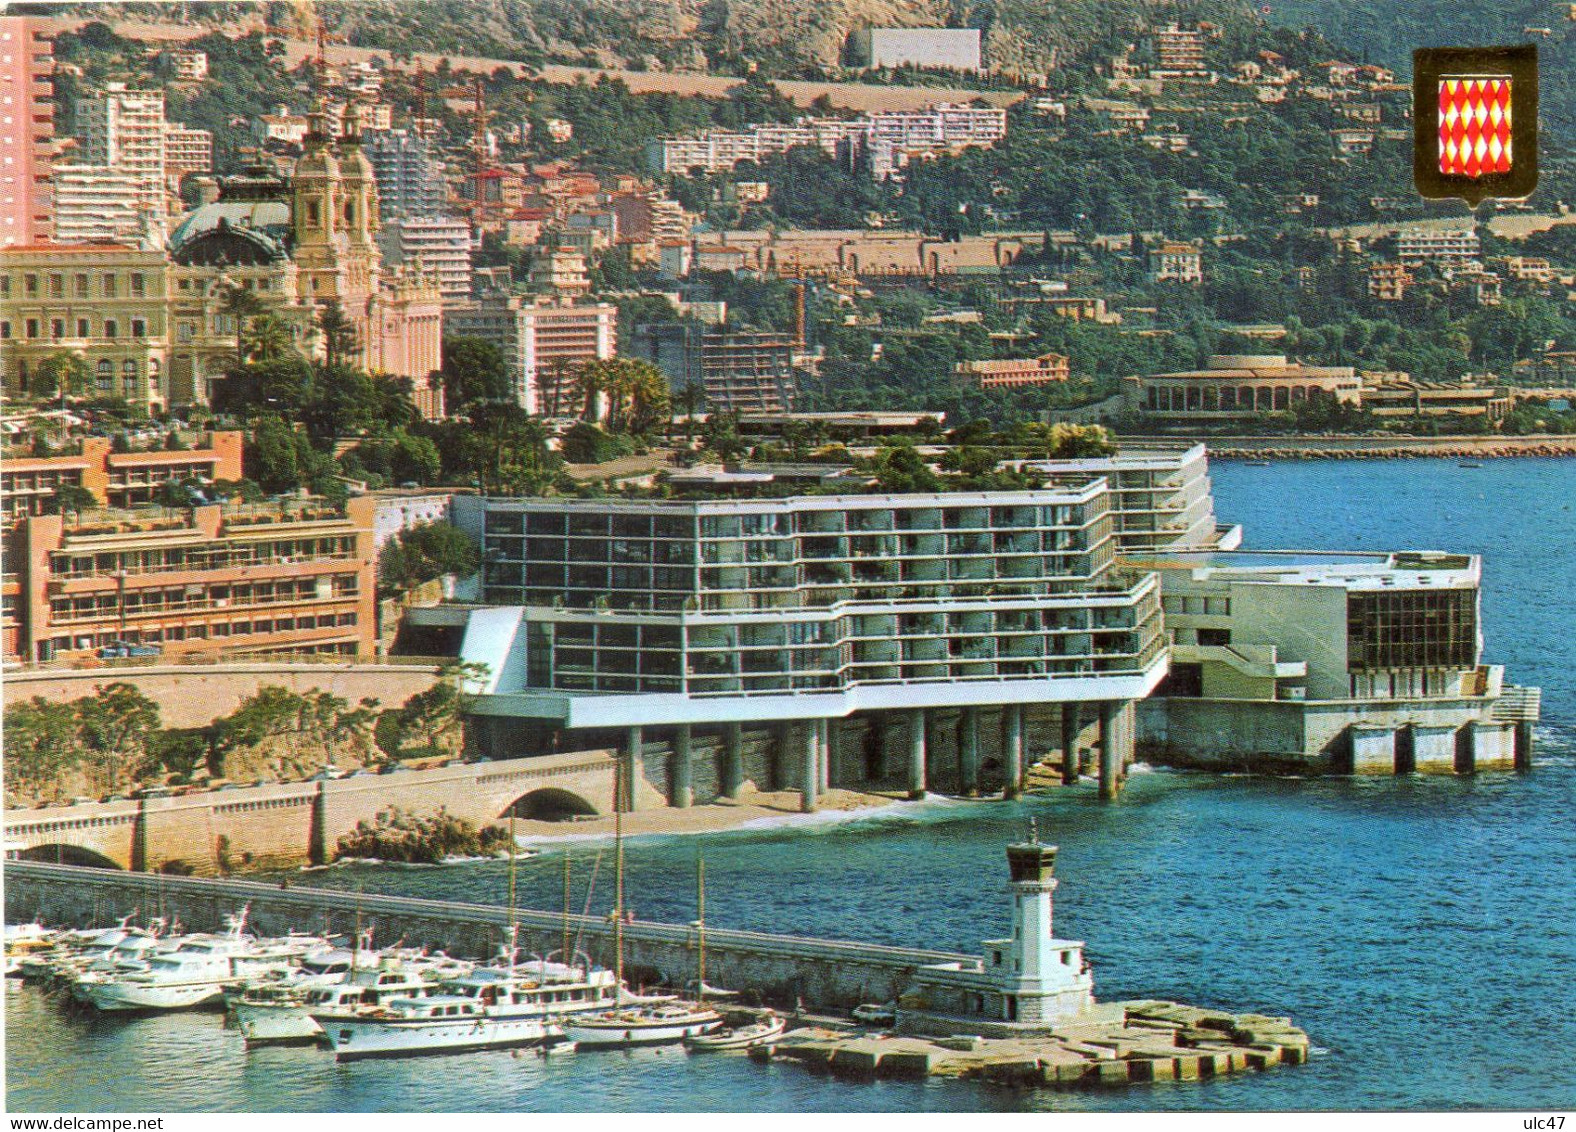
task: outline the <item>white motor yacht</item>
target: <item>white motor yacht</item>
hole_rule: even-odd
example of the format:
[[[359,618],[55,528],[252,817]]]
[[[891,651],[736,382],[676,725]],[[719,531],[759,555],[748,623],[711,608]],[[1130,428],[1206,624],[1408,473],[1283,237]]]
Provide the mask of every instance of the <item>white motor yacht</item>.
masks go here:
[[[453,1053],[482,1049],[517,1047],[545,1042],[561,1036],[562,1030],[541,1016],[493,1015],[480,999],[456,995],[436,995],[422,998],[394,998],[381,1006],[353,1015],[318,1016],[337,1061],[348,1061],[368,1058]]]
[[[391,997],[422,998],[436,991],[436,984],[420,969],[413,970],[395,958],[373,956],[372,962],[359,961],[357,967],[337,970],[339,962],[327,962],[322,973],[301,979],[288,979],[254,985],[244,992],[234,1006],[235,1021],[248,1046],[317,1042],[324,1039],[323,1029],[314,1014],[351,1015],[381,1005]]]
[[[283,961],[277,952],[259,952],[253,941],[244,936],[245,909],[240,914],[228,918],[228,931],[222,935],[200,933],[184,936],[173,950],[152,955],[145,969],[115,974],[88,987],[88,1000],[101,1011],[110,1012],[187,1009],[221,1000],[225,984],[239,976],[258,975]]]

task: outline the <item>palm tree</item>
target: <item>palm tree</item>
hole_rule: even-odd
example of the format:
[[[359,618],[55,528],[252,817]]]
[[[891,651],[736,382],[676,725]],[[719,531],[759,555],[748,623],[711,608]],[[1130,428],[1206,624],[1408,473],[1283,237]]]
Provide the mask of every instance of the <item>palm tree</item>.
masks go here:
[[[599,361],[591,361],[580,364],[574,371],[572,386],[575,395],[581,404],[581,418],[595,424],[599,418],[598,404],[600,395],[606,391],[606,375]]]
[[[254,317],[245,339],[245,350],[252,359],[265,362],[283,357],[292,352],[295,346],[295,339],[291,327],[281,318],[270,311]]]
[[[343,363],[358,350],[359,345],[357,328],[336,300],[320,306],[316,324],[323,337],[327,367],[333,368]]]
[[[235,319],[236,343],[236,364],[239,369],[247,363],[246,334],[249,320],[263,312],[265,306],[254,291],[235,285],[227,285],[222,293],[220,301],[222,310]]]
[[[627,367],[627,374],[630,404],[627,424],[631,433],[646,433],[660,424],[665,425],[671,416],[671,395],[667,379],[660,369],[646,361],[631,361]]]

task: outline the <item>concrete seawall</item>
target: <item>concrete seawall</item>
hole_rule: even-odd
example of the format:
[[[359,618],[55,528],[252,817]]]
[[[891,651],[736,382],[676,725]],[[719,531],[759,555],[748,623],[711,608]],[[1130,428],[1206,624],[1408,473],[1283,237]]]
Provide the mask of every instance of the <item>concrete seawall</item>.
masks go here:
[[[109,922],[136,909],[141,916],[177,915],[188,930],[220,930],[224,916],[248,905],[250,922],[259,934],[283,933],[291,929],[351,933],[357,920],[374,929],[377,946],[402,941],[479,959],[497,953],[511,917],[504,907],[295,887],[286,889],[254,882],[161,876],[7,860],[4,869],[6,922],[38,920],[52,925],[86,925]],[[800,998],[807,1007],[847,1008],[863,1002],[896,1000],[918,966],[970,958],[950,953],[707,927],[705,937],[707,984],[758,993],[767,1002],[791,1007]],[[682,986],[696,977],[698,933],[693,926],[636,921],[624,925],[626,974],[634,981]],[[612,924],[604,918],[519,909],[515,914],[521,948],[539,956],[561,949],[566,927],[572,942],[601,963],[612,964]]]

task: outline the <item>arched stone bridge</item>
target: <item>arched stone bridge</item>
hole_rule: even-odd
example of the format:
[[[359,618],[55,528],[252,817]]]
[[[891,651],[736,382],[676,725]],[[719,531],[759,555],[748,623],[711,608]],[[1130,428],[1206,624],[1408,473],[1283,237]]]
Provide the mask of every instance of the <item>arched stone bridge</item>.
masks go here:
[[[178,795],[4,812],[6,851],[28,859],[156,871],[170,867],[210,876],[231,867],[280,866],[330,860],[342,835],[394,808],[426,816],[442,811],[480,827],[499,822],[512,809],[521,817],[612,812],[616,761],[609,751],[590,751],[507,760],[455,764],[436,768],[186,793]]]

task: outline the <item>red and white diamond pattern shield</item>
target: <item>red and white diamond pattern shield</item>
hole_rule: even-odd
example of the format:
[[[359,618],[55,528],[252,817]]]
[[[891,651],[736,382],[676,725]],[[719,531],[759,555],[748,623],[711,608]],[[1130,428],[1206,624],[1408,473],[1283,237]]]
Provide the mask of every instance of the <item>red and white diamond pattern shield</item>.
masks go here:
[[[1511,96],[1512,83],[1509,76],[1484,76],[1462,77],[1442,76],[1439,81],[1438,155],[1440,173],[1477,178],[1488,174],[1509,172],[1512,163]]]

